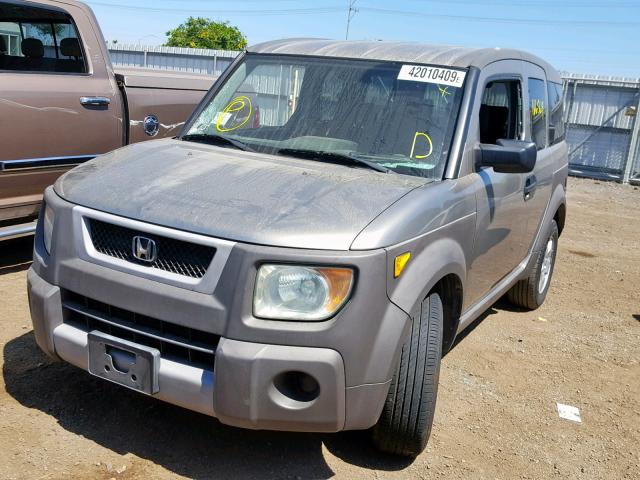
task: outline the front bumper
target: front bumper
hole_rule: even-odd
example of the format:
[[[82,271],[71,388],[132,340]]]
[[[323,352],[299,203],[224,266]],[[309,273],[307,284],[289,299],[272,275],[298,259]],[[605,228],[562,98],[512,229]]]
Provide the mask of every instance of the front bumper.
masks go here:
[[[244,428],[304,431],[335,432],[345,428],[346,395],[343,359],[336,351],[329,349],[262,344],[238,341],[222,338],[218,346],[214,372],[161,358],[159,372],[159,391],[154,397],[185,408],[218,418],[224,423]],[[85,370],[89,369],[88,333],[63,321],[60,289],[46,282],[31,269],[28,273],[29,300],[36,339],[39,346],[48,354]],[[311,401],[300,401],[286,396],[274,387],[274,379],[289,371],[302,371],[314,377],[320,386],[318,396]],[[352,397],[352,402],[362,395],[383,394],[383,386],[372,386]]]
[[[86,255],[82,235],[68,235],[78,228],[77,208],[61,199],[49,190],[45,199],[56,212],[52,256],[44,250],[41,224],[36,232],[34,263],[28,275],[30,305],[37,344],[48,354],[86,370],[89,363],[88,330],[79,328],[69,320],[66,304],[70,292],[145,316],[219,336],[212,369],[160,357],[159,390],[154,396],[162,400],[218,418],[222,423],[252,429],[330,432],[369,428],[377,421],[387,394],[394,366],[409,324],[407,314],[387,300],[386,291],[384,251],[348,254],[347,261],[357,269],[361,280],[356,287],[357,301],[352,301],[334,318],[325,322],[283,322],[259,320],[251,315],[251,293],[259,261],[291,261],[292,252],[285,249],[237,244],[230,249],[228,259],[208,288],[205,284],[182,286],[109,267]],[[276,386],[276,379],[286,372],[302,372],[312,376],[319,385],[319,394],[309,401],[290,397]],[[320,265],[339,260],[335,253],[295,250],[296,261]]]

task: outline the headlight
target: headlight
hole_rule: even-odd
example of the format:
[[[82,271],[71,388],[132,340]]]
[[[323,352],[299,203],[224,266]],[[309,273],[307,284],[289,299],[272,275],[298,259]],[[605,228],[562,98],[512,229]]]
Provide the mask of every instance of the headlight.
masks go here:
[[[347,301],[352,289],[353,281],[353,270],[348,268],[313,267],[284,265],[263,265],[258,271],[253,305],[255,316],[267,319],[292,320],[324,320],[336,313]]]
[[[52,209],[46,204],[45,207],[43,222],[43,226],[44,242],[47,253],[51,254],[51,246],[52,236],[54,221],[54,213]]]

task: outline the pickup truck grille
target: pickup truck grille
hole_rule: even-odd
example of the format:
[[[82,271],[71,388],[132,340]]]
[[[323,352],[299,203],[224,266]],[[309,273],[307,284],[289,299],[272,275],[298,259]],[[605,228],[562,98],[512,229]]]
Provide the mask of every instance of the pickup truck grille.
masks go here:
[[[94,247],[99,253],[130,262],[155,268],[176,274],[192,278],[203,278],[215,254],[216,248],[152,234],[109,223],[94,219],[88,219],[90,235]],[[133,253],[133,245],[135,236],[141,236],[154,241],[156,246],[156,258],[150,262],[145,262],[137,259]]]
[[[103,303],[69,291],[64,291],[62,303],[65,323],[87,332],[95,330],[159,350],[162,358],[213,371],[215,351],[219,341],[220,336],[138,314]]]

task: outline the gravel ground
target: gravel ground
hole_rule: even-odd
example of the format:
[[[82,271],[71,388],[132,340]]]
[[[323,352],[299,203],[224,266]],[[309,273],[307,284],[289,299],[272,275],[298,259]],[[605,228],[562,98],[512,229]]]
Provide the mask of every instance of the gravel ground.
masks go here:
[[[327,435],[243,431],[92,378],[89,374],[63,364],[52,363],[37,349],[30,324],[25,286],[30,254],[29,239],[0,243],[0,479],[95,478],[99,479],[238,478],[397,478],[514,479],[519,478],[640,479],[640,459],[640,189],[609,183],[570,179],[567,227],[561,239],[555,276],[546,304],[536,312],[520,312],[500,302],[487,312],[443,360],[440,392],[432,437],[426,451],[412,462],[382,455],[371,449],[365,433],[355,432]],[[582,424],[559,418],[556,401],[580,408]]]

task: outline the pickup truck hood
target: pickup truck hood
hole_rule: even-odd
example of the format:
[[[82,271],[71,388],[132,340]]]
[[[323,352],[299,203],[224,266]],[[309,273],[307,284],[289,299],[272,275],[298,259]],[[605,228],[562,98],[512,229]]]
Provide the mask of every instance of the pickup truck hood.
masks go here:
[[[58,180],[54,190],[67,201],[109,213],[173,228],[231,240],[264,245],[311,249],[348,250],[358,233],[383,211],[410,191],[428,182],[424,179],[301,159],[253,153],[233,149],[167,139],[140,143],[114,151],[73,169]]]

